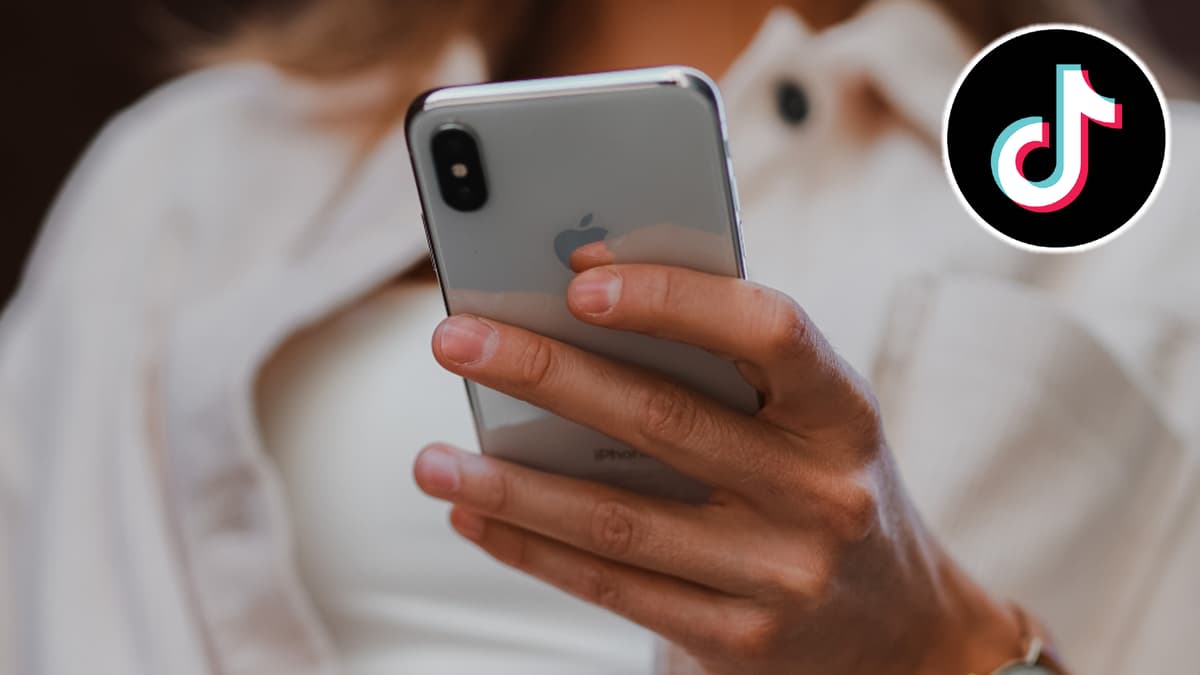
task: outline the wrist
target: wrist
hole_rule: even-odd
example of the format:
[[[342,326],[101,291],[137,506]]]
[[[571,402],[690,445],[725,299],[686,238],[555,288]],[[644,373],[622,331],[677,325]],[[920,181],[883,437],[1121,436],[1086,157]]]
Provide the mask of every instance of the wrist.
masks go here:
[[[948,562],[942,576],[946,591],[943,596],[943,613],[931,646],[917,671],[918,675],[988,675],[1002,665],[1022,656],[1027,638],[1022,620],[1011,604],[994,598],[968,577],[952,563]]]

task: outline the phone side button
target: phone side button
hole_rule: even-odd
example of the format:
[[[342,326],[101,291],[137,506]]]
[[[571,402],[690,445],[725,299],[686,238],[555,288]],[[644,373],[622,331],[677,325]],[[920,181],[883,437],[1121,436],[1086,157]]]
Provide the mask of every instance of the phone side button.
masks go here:
[[[423,209],[420,215],[428,249],[428,258],[436,279],[440,281],[440,276],[436,259],[433,250],[431,232]]]

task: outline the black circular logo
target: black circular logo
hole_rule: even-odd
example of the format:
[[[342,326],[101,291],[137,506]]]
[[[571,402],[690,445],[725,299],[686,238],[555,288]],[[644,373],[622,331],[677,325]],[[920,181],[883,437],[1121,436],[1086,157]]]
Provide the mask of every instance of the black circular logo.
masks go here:
[[[965,70],[952,94],[946,115],[944,147],[947,172],[965,206],[988,231],[1023,249],[1047,252],[1065,252],[1089,249],[1110,240],[1132,225],[1152,200],[1165,174],[1169,144],[1168,113],[1160,88],[1147,68],[1128,48],[1107,35],[1080,26],[1048,25],[1036,26],[1007,35],[986,48]]]

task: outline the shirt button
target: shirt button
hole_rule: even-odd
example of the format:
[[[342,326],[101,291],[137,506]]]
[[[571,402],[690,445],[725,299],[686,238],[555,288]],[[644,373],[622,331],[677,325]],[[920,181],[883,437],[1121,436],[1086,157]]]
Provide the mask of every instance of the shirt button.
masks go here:
[[[777,84],[776,101],[779,113],[786,123],[793,126],[797,126],[806,120],[810,111],[810,105],[808,97],[804,90],[794,81],[786,80]]]

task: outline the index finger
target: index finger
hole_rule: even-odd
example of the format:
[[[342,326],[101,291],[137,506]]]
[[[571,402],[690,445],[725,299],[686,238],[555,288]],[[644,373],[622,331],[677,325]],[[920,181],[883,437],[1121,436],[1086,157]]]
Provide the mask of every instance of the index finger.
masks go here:
[[[581,321],[609,328],[632,331],[698,346],[731,359],[750,364],[765,377],[769,386],[767,393],[774,396],[846,393],[857,390],[858,382],[799,305],[782,292],[740,279],[704,273],[677,267],[637,264],[619,264],[595,266],[578,274],[568,286],[567,307]]]

